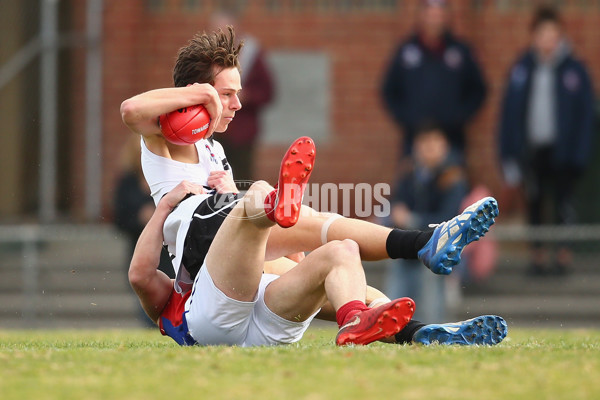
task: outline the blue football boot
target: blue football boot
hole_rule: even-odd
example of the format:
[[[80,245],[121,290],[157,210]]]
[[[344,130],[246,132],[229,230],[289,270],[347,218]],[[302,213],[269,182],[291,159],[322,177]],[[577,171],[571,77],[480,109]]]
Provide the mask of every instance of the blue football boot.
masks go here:
[[[508,331],[506,321],[499,316],[485,315],[468,320],[459,322],[442,324],[432,324],[426,325],[418,330],[413,337],[413,342],[428,345],[436,343],[446,345],[495,345],[501,342],[507,335]]]
[[[497,201],[492,197],[487,197],[480,200],[468,207],[459,215],[448,221],[435,225],[430,225],[430,227],[436,227],[431,238],[426,244],[418,253],[418,258],[433,272],[437,274],[447,275],[452,272],[452,268],[460,262],[461,253],[465,245],[477,240],[488,232],[490,226],[494,224],[495,218],[498,214],[498,208]]]

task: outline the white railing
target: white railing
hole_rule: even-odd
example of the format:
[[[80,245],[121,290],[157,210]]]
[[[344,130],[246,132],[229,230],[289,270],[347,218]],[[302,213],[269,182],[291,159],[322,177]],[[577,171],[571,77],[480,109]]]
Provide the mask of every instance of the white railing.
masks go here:
[[[500,224],[492,227],[495,237],[502,242],[523,241],[554,242],[567,242],[600,241],[600,224],[583,224],[566,226],[560,225],[555,225],[533,226],[517,224]]]

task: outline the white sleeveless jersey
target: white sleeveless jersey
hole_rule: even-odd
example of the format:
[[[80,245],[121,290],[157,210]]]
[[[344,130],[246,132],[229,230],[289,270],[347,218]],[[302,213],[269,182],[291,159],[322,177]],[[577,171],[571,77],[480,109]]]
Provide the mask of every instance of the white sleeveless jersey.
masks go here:
[[[208,191],[207,179],[211,171],[225,170],[233,173],[227,161],[221,144],[213,140],[203,139],[195,143],[198,154],[199,164],[184,163],[156,155],[149,150],[142,137],[141,142],[141,155],[142,169],[156,206],[161,198],[183,180],[195,183],[204,186]],[[194,212],[200,203],[210,196],[209,194],[191,196],[182,202],[169,215],[164,223],[163,230],[164,243],[173,256],[172,263],[176,275],[175,288],[178,293],[185,292],[191,289],[193,283],[187,270],[181,267],[181,263],[185,238]]]
[[[143,138],[141,138],[141,163],[144,176],[150,188],[152,196],[156,206],[162,197],[182,181],[185,180],[207,187],[207,179],[211,171],[228,170],[231,174],[231,169],[227,161],[221,144],[213,140],[202,139],[195,144],[197,150],[199,162],[195,164],[181,162],[166,158],[155,154],[150,151],[145,144]]]

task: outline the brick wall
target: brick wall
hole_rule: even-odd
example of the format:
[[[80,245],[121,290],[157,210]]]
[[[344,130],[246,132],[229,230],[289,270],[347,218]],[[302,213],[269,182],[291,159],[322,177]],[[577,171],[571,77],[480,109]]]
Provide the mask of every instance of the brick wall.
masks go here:
[[[258,38],[268,50],[316,50],[328,52],[332,61],[331,110],[332,142],[319,148],[319,159],[313,182],[391,182],[394,175],[394,164],[399,142],[397,129],[381,106],[379,87],[383,71],[397,42],[410,31],[414,21],[416,0],[317,0],[313,1],[281,0],[229,1],[242,9],[241,24]],[[196,31],[204,29],[209,14],[218,2],[214,0],[132,0],[128,1],[106,0],[104,20],[104,183],[104,205],[109,216],[113,184],[118,171],[118,153],[127,132],[119,117],[119,105],[125,98],[149,89],[171,85],[171,70],[176,52]],[[453,0],[453,24],[458,34],[471,42],[484,71],[490,90],[484,107],[469,129],[468,144],[468,164],[471,171],[486,171],[479,177],[496,192],[501,188],[497,165],[494,134],[499,102],[507,69],[518,52],[527,44],[531,2],[516,1]],[[600,86],[600,1],[559,0],[576,51],[587,62],[595,82]],[[275,177],[283,148],[263,147],[257,155],[257,175],[272,181]],[[82,163],[81,157],[75,157],[75,164]]]

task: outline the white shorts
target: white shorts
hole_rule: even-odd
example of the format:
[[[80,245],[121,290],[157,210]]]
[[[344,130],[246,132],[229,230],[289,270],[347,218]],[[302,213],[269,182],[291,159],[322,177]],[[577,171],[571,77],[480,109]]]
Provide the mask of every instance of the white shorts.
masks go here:
[[[232,299],[227,296],[219,289],[215,285],[204,264],[194,282],[191,296],[186,305],[186,318],[190,334],[200,345],[235,345],[243,347],[273,345],[294,343],[300,340],[316,313],[303,322],[295,322],[289,321],[273,313],[265,304],[264,295],[266,287],[279,276],[271,274],[263,274],[255,301],[249,302],[244,302]]]

